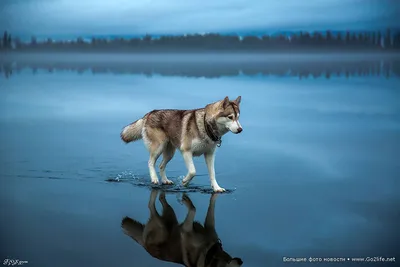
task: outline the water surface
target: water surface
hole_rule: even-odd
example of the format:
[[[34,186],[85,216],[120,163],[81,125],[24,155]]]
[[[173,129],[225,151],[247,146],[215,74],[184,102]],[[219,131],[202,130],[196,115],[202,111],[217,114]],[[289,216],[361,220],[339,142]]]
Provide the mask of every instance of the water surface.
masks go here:
[[[244,262],[243,266],[287,266],[282,257],[395,257],[395,244],[400,238],[395,222],[399,220],[400,128],[399,62],[380,58],[335,61],[285,60],[247,61],[239,60],[217,64],[167,61],[143,64],[113,61],[108,63],[104,58],[96,62],[44,60],[27,61],[19,60],[2,61],[0,131],[1,141],[0,155],[2,259],[11,258],[29,261],[30,266],[175,266],[151,257],[144,249],[122,232],[121,222],[125,215],[145,223],[149,215],[148,204],[150,193],[147,164],[148,154],[142,142],[125,145],[119,138],[121,128],[153,109],[169,108],[186,109],[202,107],[227,95],[233,99],[241,94],[241,123],[244,130],[240,135],[226,134],[216,156],[216,173],[219,184],[232,192],[218,196],[216,203],[216,229],[226,251],[233,257],[240,257]],[[180,221],[186,216],[186,208],[181,204],[182,192],[187,192],[197,209],[196,219],[203,223],[210,198],[208,174],[204,159],[200,157],[194,160],[198,175],[188,189],[175,187],[166,194]],[[177,153],[167,168],[167,176],[178,184],[186,170],[181,154]],[[340,266],[352,266],[356,263],[346,262]]]

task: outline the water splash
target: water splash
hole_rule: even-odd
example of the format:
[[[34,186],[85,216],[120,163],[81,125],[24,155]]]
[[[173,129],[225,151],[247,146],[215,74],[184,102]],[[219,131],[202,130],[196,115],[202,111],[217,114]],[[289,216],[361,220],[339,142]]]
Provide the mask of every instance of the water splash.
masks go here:
[[[119,174],[118,173],[115,177],[111,177],[105,180],[107,182],[124,183],[128,183],[134,186],[139,187],[145,187],[149,189],[157,189],[165,191],[167,193],[190,193],[197,192],[205,194],[211,194],[214,192],[209,185],[197,185],[194,183],[192,183],[187,186],[183,186],[182,183],[184,176],[172,177],[168,178],[175,183],[171,185],[166,185],[158,184],[160,185],[155,185],[150,182],[150,177],[147,175],[137,175],[130,171],[125,171]],[[236,189],[226,189],[226,193],[233,193]]]

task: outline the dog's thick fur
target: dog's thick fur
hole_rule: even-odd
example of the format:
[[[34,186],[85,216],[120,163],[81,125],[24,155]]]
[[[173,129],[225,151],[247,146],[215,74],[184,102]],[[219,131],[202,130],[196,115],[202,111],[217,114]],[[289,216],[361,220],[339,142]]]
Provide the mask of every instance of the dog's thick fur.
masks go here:
[[[142,139],[150,153],[150,158],[148,164],[152,184],[158,184],[159,182],[155,168],[156,161],[162,153],[163,159],[160,165],[160,173],[163,184],[173,184],[167,177],[165,170],[167,163],[173,158],[176,148],[180,150],[183,156],[188,172],[182,182],[186,186],[196,174],[195,167],[193,163],[193,156],[197,156],[204,155],[210,178],[211,186],[215,192],[222,192],[226,190],[220,187],[217,182],[215,177],[214,160],[215,148],[221,141],[221,137],[229,131],[237,134],[241,132],[242,128],[239,122],[241,95],[235,100],[231,102],[227,96],[222,100],[209,104],[204,108],[189,110],[154,110],[148,113],[142,118],[132,123],[124,128],[121,133],[121,139],[127,143]]]
[[[150,217],[147,224],[143,225],[135,220],[128,217],[123,218],[121,226],[125,234],[129,236],[144,248],[151,256],[163,261],[178,263],[190,267],[237,267],[241,266],[243,262],[240,258],[233,258],[223,250],[222,246],[215,229],[214,211],[217,194],[211,196],[204,226],[194,220],[196,210],[192,202],[188,196],[184,194],[182,200],[188,209],[187,216],[183,222],[179,224],[174,211],[165,198],[165,192],[161,191],[159,198],[163,208],[163,212],[161,216],[157,212],[155,204],[158,190],[152,190],[148,206],[150,211]]]

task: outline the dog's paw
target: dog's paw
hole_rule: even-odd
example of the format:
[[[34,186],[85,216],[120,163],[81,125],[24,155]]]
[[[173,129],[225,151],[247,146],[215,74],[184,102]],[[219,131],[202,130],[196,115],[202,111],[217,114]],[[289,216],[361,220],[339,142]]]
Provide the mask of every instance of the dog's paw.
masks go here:
[[[157,180],[151,180],[151,183],[155,185],[158,185],[159,183],[159,181]]]
[[[162,182],[163,185],[170,185],[174,184],[173,181],[172,181],[168,179],[164,180]]]
[[[218,186],[219,187],[214,187],[213,190],[215,193],[221,193],[227,191],[225,189]]]
[[[183,180],[182,181],[182,186],[187,187],[189,185],[189,181]]]

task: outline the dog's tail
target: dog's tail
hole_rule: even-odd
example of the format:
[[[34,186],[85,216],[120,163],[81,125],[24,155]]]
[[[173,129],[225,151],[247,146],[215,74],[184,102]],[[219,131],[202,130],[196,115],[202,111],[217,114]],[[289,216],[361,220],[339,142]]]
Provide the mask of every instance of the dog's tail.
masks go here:
[[[143,246],[144,245],[143,238],[144,225],[139,222],[128,217],[125,217],[122,221],[121,226],[125,234],[129,236],[133,239],[138,243]]]
[[[144,122],[143,119],[140,119],[126,126],[122,131],[120,135],[122,140],[126,143],[133,142],[131,141],[136,141],[142,138],[142,130]]]

